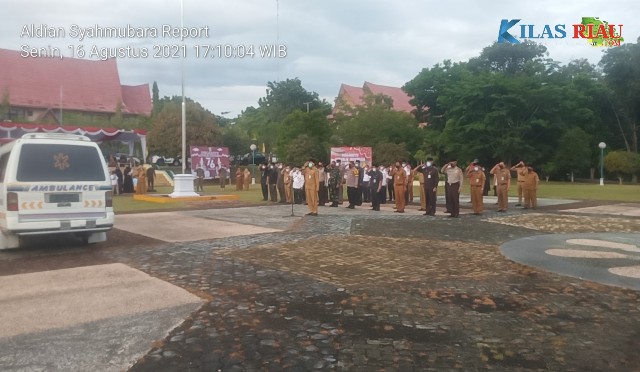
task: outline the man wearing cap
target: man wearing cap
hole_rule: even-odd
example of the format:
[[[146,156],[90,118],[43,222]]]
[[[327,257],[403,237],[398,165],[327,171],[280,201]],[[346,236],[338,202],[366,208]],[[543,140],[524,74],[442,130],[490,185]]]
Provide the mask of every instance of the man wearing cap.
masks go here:
[[[305,165],[304,174],[304,178],[305,182],[304,185],[307,204],[310,212],[307,214],[313,216],[317,216],[318,208],[318,199],[319,181],[319,177],[318,170],[314,167],[314,163],[311,159]]]
[[[443,169],[447,176],[448,192],[447,190],[450,200],[450,213],[451,213],[450,217],[457,218],[459,215],[459,197],[463,182],[464,179],[462,170],[457,166],[457,161],[453,160],[446,165]]]
[[[482,168],[478,163],[477,159],[468,167],[467,176],[469,178],[470,186],[470,190],[472,207],[474,215],[480,215],[483,210],[483,196],[484,186],[486,182],[486,177]]]
[[[527,167],[525,165],[524,161],[520,161],[519,163],[509,169],[517,173],[517,181],[518,203],[514,206],[521,206],[523,197],[523,188],[526,177],[521,174],[526,174]]]
[[[359,173],[353,161],[350,161],[348,167],[345,171],[345,178],[347,189],[347,195],[349,204],[346,208],[354,209],[357,202],[358,184]]]
[[[498,207],[498,212],[506,212],[508,207],[508,192],[510,185],[511,176],[510,171],[505,165],[504,162],[500,162],[493,167],[490,173],[494,175],[497,185]]]
[[[439,181],[439,175],[438,170],[433,164],[433,159],[428,157],[426,164],[422,166],[420,171],[424,178],[424,193],[426,197],[426,208],[425,215],[435,216],[436,209],[437,195],[437,189]]]

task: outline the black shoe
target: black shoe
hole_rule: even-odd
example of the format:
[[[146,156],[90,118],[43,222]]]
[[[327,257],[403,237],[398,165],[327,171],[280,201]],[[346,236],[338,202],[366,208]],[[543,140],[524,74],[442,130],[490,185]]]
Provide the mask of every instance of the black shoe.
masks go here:
[[[515,204],[516,208],[518,206],[521,206],[521,203],[519,203]]]

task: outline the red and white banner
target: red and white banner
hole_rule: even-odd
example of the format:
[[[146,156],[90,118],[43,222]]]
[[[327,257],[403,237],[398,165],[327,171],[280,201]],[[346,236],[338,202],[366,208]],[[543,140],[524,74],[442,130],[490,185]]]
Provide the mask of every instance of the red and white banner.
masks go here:
[[[202,168],[205,173],[205,178],[217,178],[219,175],[220,168],[225,168],[227,171],[227,178],[229,175],[229,149],[226,147],[191,146],[190,150],[191,158],[192,173],[196,176],[197,169]]]
[[[372,163],[372,147],[331,147],[331,161],[334,161],[340,159],[343,164],[352,161],[360,160],[361,163],[365,163],[369,165]]]

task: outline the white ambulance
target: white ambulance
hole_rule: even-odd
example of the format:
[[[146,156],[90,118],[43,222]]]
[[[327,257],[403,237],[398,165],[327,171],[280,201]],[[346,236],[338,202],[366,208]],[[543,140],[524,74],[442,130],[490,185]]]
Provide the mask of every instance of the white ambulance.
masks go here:
[[[20,237],[38,235],[70,233],[76,235],[86,243],[94,243],[106,240],[106,232],[111,229],[114,223],[114,214],[112,204],[112,189],[107,166],[98,145],[85,136],[66,134],[40,133],[31,133],[0,147],[0,249],[20,247]]]

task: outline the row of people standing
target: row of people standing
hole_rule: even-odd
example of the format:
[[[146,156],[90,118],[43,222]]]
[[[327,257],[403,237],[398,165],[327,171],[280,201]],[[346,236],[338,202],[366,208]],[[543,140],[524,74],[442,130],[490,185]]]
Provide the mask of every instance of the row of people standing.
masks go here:
[[[156,172],[154,166],[141,164],[140,166],[134,167],[128,165],[122,170],[119,165],[115,165],[115,170],[111,171],[110,178],[112,187],[112,191],[114,195],[130,193],[144,194],[150,191],[155,191]]]

